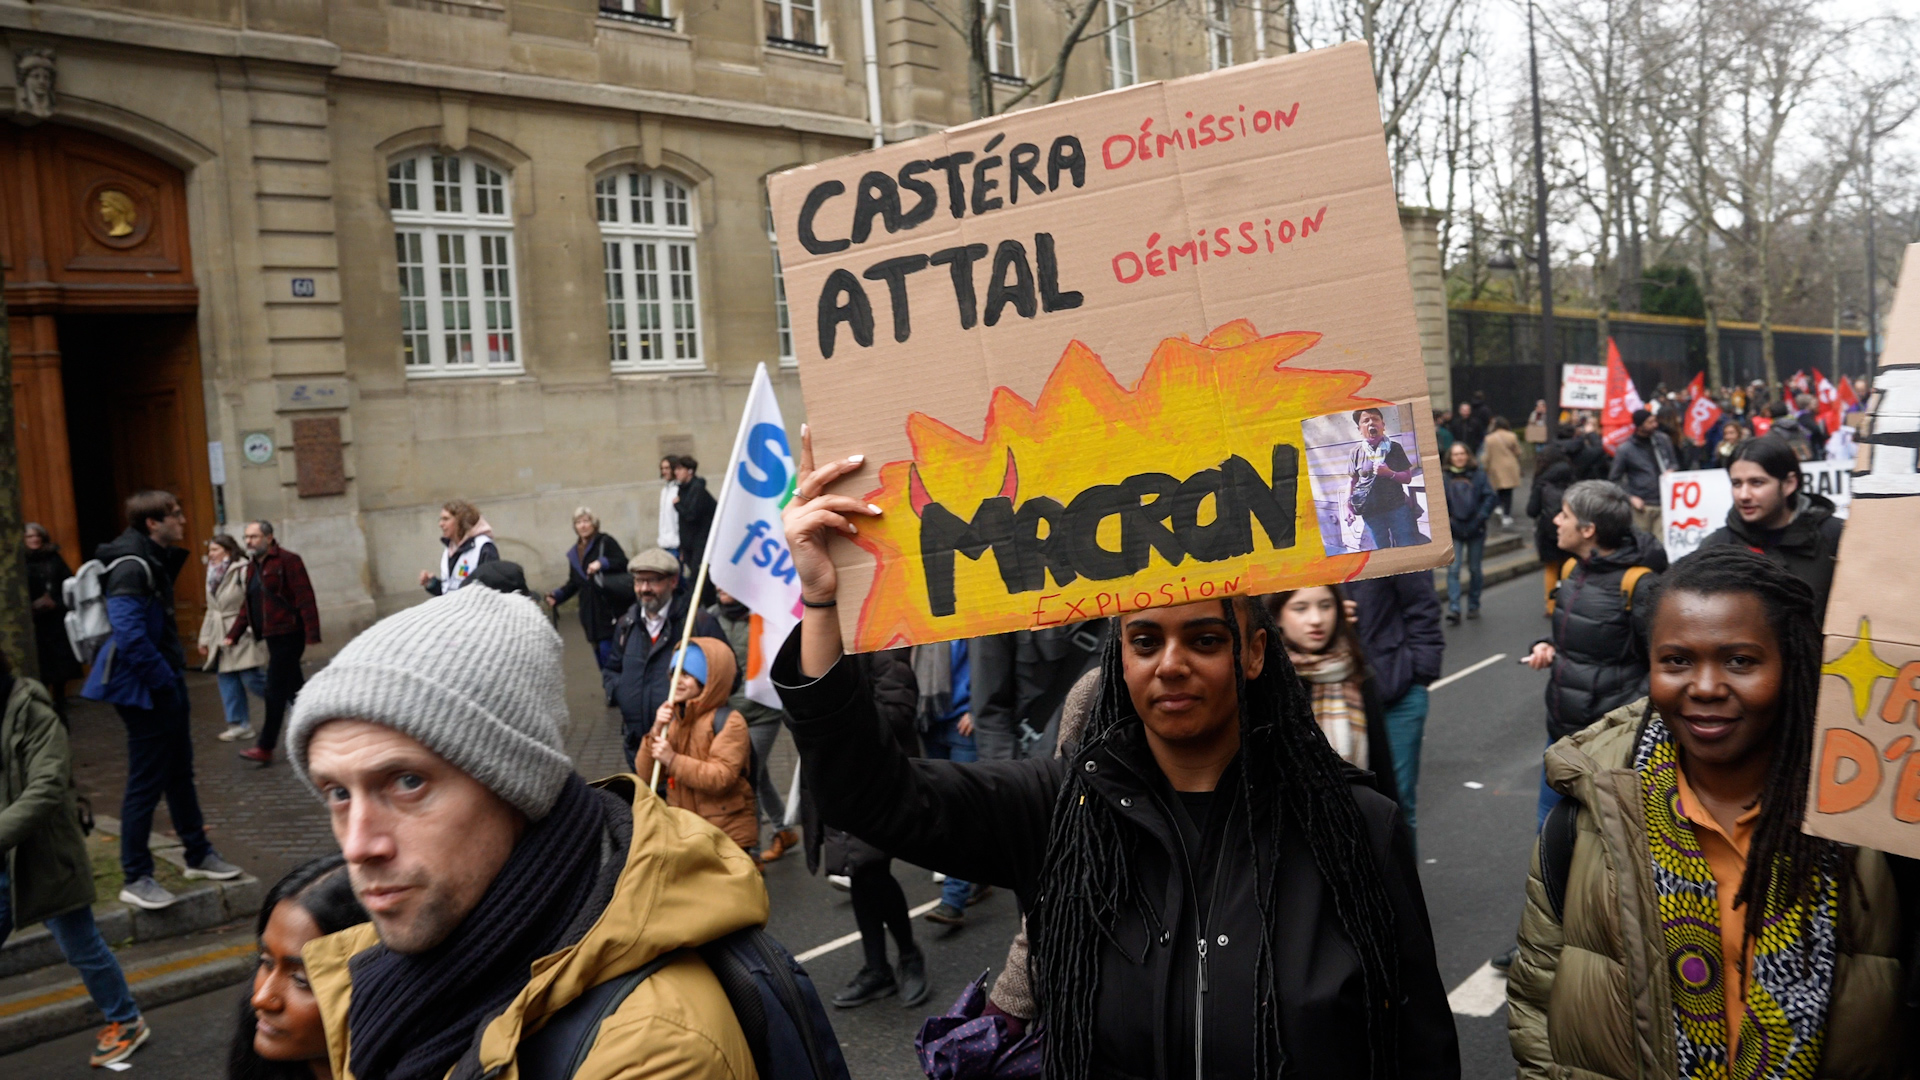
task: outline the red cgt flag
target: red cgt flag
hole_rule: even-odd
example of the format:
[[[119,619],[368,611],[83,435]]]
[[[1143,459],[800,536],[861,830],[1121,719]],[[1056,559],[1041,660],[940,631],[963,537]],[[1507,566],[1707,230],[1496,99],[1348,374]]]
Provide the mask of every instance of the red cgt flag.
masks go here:
[[[1837,387],[1816,369],[1813,376],[1816,401],[1815,412],[1829,436],[1838,431],[1844,421],[1849,399],[1853,398],[1851,387],[1846,385],[1846,380],[1842,379],[1843,390]]]
[[[1601,421],[1604,446],[1609,454],[1633,434],[1632,413],[1645,407],[1621,358],[1615,342],[1610,336],[1608,342],[1607,380],[1606,395]]]
[[[1719,405],[1704,392],[1704,373],[1696,375],[1689,385],[1689,403],[1686,410],[1684,431],[1688,439],[1695,443],[1704,444],[1707,433],[1720,418],[1723,411]]]

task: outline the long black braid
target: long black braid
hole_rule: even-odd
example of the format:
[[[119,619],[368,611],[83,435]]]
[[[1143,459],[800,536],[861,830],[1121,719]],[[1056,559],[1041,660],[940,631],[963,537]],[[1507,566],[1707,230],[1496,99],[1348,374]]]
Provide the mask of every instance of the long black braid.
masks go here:
[[[1368,1007],[1369,1075],[1380,1080],[1397,1075],[1398,959],[1393,909],[1343,764],[1319,731],[1306,693],[1287,658],[1278,628],[1259,603],[1223,601],[1232,636],[1241,738],[1240,775],[1262,924],[1255,974],[1256,1077],[1278,1076],[1284,1061],[1272,939],[1276,919],[1277,867],[1284,816],[1291,815],[1330,891],[1341,924],[1361,960]],[[1103,943],[1125,951],[1113,934],[1120,913],[1131,906],[1157,937],[1161,916],[1138,888],[1131,866],[1136,839],[1075,768],[1065,778],[1051,818],[1046,859],[1032,920],[1031,970],[1046,1028],[1045,1075],[1054,1080],[1083,1080],[1090,1070]],[[1103,654],[1101,687],[1081,741],[1087,748],[1140,721],[1128,694],[1122,670],[1123,635],[1116,626]],[[1242,636],[1235,606],[1266,634],[1265,664],[1260,677],[1248,681],[1241,663]]]
[[[1775,561],[1741,546],[1718,546],[1702,549],[1676,562],[1657,584],[1651,615],[1657,616],[1663,599],[1678,592],[1699,595],[1749,594],[1761,600],[1783,660],[1774,750],[1750,844],[1746,870],[1734,904],[1744,908],[1744,939],[1758,939],[1766,915],[1790,909],[1815,895],[1826,876],[1841,882],[1843,912],[1850,874],[1841,873],[1845,846],[1801,832],[1808,790],[1823,645],[1813,589]]]

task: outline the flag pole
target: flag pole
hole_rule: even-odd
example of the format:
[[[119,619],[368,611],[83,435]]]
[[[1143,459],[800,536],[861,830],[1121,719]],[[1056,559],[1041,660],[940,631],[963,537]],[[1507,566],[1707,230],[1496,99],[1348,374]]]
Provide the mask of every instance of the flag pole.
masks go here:
[[[678,680],[684,670],[686,651],[689,647],[696,618],[698,602],[708,577],[712,548],[710,535],[688,601],[688,609],[669,685],[669,702],[677,690]],[[716,502],[713,518],[716,522],[721,520],[723,511],[733,491],[735,474],[749,431],[750,409],[743,406],[743,413],[723,478],[721,490]],[[648,789],[657,792],[662,766],[656,756]],[[756,371],[755,382],[762,375],[765,364],[761,361]],[[748,405],[752,403],[750,391]]]

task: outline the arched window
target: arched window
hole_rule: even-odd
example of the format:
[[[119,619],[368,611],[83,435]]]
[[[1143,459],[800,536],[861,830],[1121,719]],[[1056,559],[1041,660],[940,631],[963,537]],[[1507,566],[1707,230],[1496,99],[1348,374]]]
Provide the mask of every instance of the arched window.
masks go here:
[[[702,367],[697,276],[697,218],[690,189],[665,173],[626,169],[602,176],[595,183],[596,216],[601,227],[610,361],[615,370],[685,369]]]
[[[507,174],[471,157],[426,150],[392,162],[388,169],[390,206],[395,227],[404,360],[408,375],[496,374],[521,370],[515,311],[511,203]]]

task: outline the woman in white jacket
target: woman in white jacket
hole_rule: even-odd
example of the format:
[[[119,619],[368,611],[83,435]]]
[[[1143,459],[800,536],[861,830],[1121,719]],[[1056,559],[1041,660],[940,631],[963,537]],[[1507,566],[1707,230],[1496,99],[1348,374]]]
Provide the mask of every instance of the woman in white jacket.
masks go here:
[[[250,629],[232,646],[224,642],[246,600],[246,585],[251,568],[234,538],[221,533],[208,541],[206,586],[207,606],[199,636],[199,651],[206,660],[202,670],[216,671],[227,727],[218,737],[222,742],[253,738],[247,695],[249,691],[265,700],[267,644]]]

